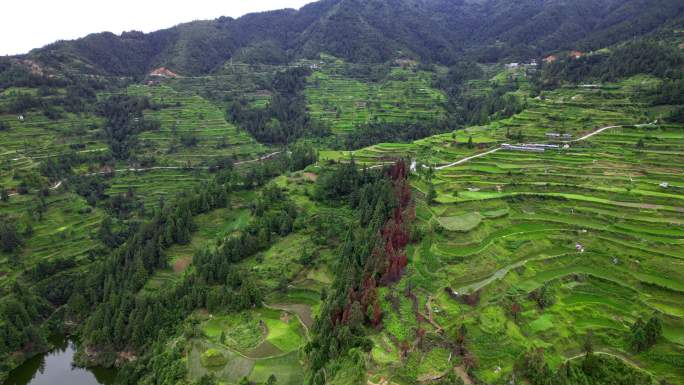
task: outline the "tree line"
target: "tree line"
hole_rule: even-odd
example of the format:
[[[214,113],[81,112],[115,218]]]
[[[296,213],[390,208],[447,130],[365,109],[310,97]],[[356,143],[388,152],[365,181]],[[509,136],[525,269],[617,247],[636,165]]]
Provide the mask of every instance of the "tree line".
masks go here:
[[[471,125],[483,125],[491,121],[509,117],[523,111],[526,106],[526,102],[511,93],[519,89],[517,78],[510,78],[502,83],[490,82],[491,89],[481,93],[475,93],[471,92],[470,82],[474,80],[481,80],[486,76],[478,63],[471,61],[459,61],[449,67],[447,72],[438,76],[434,85],[445,92],[448,97],[447,108],[450,124],[456,128]]]
[[[327,135],[329,130],[310,118],[306,111],[306,101],[303,93],[306,83],[306,77],[310,75],[310,69],[302,67],[297,67],[276,73],[271,84],[273,94],[268,106],[264,109],[249,107],[246,99],[240,99],[232,103],[227,110],[228,119],[248,132],[260,142],[271,144],[284,144],[293,143],[298,139],[304,137],[318,137]]]
[[[349,366],[362,377],[365,372],[364,352],[369,352],[373,344],[366,336],[366,327],[382,327],[382,315],[377,290],[380,285],[391,285],[400,278],[408,262],[404,249],[409,242],[410,234],[409,229],[413,216],[413,203],[407,179],[407,165],[402,161],[385,170],[359,171],[353,161],[321,175],[318,182],[316,199],[349,204],[356,212],[356,219],[348,228],[339,248],[339,258],[334,269],[335,279],[322,307],[321,314],[316,320],[311,341],[304,347],[309,359],[309,370],[306,383],[316,385],[328,383],[343,366]]]
[[[598,52],[577,58],[568,58],[543,65],[540,82],[543,88],[554,88],[562,84],[563,82],[577,84],[584,82],[599,81],[604,82],[617,80],[639,74],[647,74],[666,79],[681,79],[684,62],[684,55],[680,51],[661,42],[646,39],[642,39],[618,46],[606,52]]]

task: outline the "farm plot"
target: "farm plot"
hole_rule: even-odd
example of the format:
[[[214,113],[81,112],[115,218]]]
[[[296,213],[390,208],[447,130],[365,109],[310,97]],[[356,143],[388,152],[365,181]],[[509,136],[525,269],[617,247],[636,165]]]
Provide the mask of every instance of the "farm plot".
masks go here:
[[[157,120],[162,124],[159,131],[150,131],[140,134],[140,144],[145,154],[155,157],[160,164],[176,166],[191,166],[211,164],[212,160],[229,157],[236,159],[252,159],[265,152],[265,149],[246,133],[226,121],[223,111],[204,98],[190,92],[179,92],[166,85],[145,86],[137,85],[127,88],[128,95],[147,96],[155,103],[166,107],[156,110],[149,110],[144,112],[146,118]]]
[[[363,79],[343,77],[335,64],[326,64],[309,77],[305,93],[310,115],[315,119],[328,124],[335,133],[343,133],[352,131],[359,125],[373,122],[396,123],[406,123],[439,119],[446,115],[442,106],[447,97],[441,92],[431,87],[432,73],[397,68],[393,68],[387,77],[378,83]]]
[[[570,147],[582,146],[583,142],[572,142],[603,127],[648,123],[643,102],[639,102],[639,97],[630,86],[630,81],[597,89],[575,88],[563,88],[544,93],[543,97],[533,98],[527,97],[523,90],[515,93],[525,101],[526,107],[524,111],[509,118],[495,121],[486,126],[470,127],[450,133],[442,134],[401,145],[391,144],[381,144],[350,152],[331,151],[322,153],[321,158],[325,160],[345,160],[352,156],[361,163],[370,165],[383,163],[399,156],[409,156],[428,166],[440,166],[499,147],[502,143],[545,143],[556,144],[562,147],[567,141]],[[579,98],[584,98],[585,103],[579,104],[575,102]],[[619,103],[603,103],[604,99]],[[628,142],[633,146],[638,139]]]
[[[212,372],[220,382],[236,385],[245,376],[251,381],[265,382],[272,373],[277,377],[278,383],[297,385],[302,384],[304,372],[301,350],[309,338],[309,329],[313,326],[314,318],[320,313],[321,290],[332,282],[328,265],[332,261],[333,252],[312,242],[308,229],[305,225],[301,230],[279,239],[268,249],[236,264],[236,268],[253,275],[264,296],[263,307],[236,314],[199,312],[201,335],[189,345],[190,352],[187,359],[190,380],[196,380]],[[193,253],[191,249],[215,246],[220,239],[243,230],[253,217],[247,205],[255,199],[252,195],[237,195],[231,201],[232,208],[221,210],[199,216],[195,219],[201,230],[193,235],[190,245],[169,248],[169,255],[176,258]],[[307,207],[307,213],[313,215],[323,209],[307,198],[304,190],[313,183],[311,175],[300,172],[278,177],[275,183],[286,190],[292,200]],[[301,262],[302,256],[306,251],[317,255],[316,262]],[[160,270],[152,281],[162,281],[174,272]],[[192,263],[189,259],[187,268],[192,269]],[[147,286],[146,291],[159,289]],[[212,360],[207,356],[220,357]]]
[[[0,202],[0,209],[2,215],[13,219],[19,230],[30,236],[26,236],[24,247],[17,253],[8,253],[0,252],[0,288],[12,283],[25,269],[29,269],[39,262],[47,262],[60,258],[89,262],[88,256],[100,248],[101,244],[97,237],[97,232],[104,213],[99,209],[92,209],[83,198],[71,193],[54,192],[42,201],[37,198],[28,196],[14,196],[7,202]],[[43,207],[40,214],[36,211],[38,207]]]

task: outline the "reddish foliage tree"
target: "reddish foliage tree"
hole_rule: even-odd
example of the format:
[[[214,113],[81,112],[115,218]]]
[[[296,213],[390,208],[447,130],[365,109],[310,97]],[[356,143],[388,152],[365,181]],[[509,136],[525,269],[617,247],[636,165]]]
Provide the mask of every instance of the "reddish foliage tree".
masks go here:
[[[420,328],[417,331],[418,341],[418,345],[422,350],[424,335],[425,337],[426,332],[424,329]]]
[[[377,328],[380,324],[382,315],[382,311],[378,301],[376,300],[374,304],[373,313],[373,318],[371,321],[373,325],[373,326]]]
[[[401,160],[395,163],[388,171],[390,178],[394,181],[402,180],[406,179],[407,175],[407,169],[405,161]]]
[[[349,320],[350,315],[351,305],[350,303],[347,303],[342,314],[341,324],[347,324]]]
[[[510,312],[513,317],[517,322],[519,314],[522,310],[522,306],[519,303],[515,302],[511,303]]]
[[[477,365],[477,360],[475,356],[470,352],[466,352],[463,357],[462,363],[464,367],[467,371],[476,367]]]

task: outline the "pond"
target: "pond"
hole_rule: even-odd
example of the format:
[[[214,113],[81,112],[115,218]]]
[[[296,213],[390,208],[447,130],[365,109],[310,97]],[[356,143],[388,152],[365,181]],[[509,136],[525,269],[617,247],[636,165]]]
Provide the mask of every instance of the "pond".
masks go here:
[[[52,351],[33,357],[11,372],[3,385],[53,385],[58,384],[81,385],[110,385],[115,384],[116,370],[99,368],[84,369],[73,366],[73,359],[75,352],[75,347],[72,341],[62,339],[53,342],[57,346]]]

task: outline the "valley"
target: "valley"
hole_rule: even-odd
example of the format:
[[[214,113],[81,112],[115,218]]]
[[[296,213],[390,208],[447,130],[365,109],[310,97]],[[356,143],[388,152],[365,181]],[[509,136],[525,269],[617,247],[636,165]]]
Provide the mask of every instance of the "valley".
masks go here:
[[[60,42],[21,56],[0,58],[0,383],[34,385],[50,381],[56,367],[75,365],[69,373],[100,383],[159,385],[417,385],[502,384],[549,385],[684,384],[684,26],[684,10],[666,2],[635,6],[652,17],[638,22],[617,1],[561,2],[567,11],[602,13],[613,25],[593,24],[572,15],[556,31],[550,25],[557,3],[524,7],[504,17],[502,2],[378,1],[325,0],[292,10],[190,23],[149,34],[93,35],[81,40]],[[483,13],[500,22],[500,29],[482,25],[476,38],[447,18],[458,11],[460,22],[475,25]],[[547,37],[526,24],[534,17]],[[41,72],[26,64],[27,57],[41,65]],[[46,359],[48,371],[31,369]],[[288,32],[277,36],[263,25]],[[110,50],[91,50],[100,43]]]

